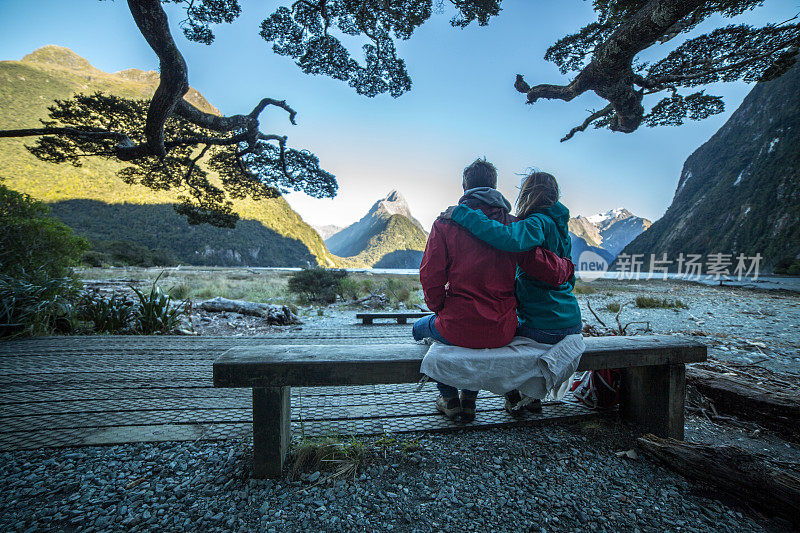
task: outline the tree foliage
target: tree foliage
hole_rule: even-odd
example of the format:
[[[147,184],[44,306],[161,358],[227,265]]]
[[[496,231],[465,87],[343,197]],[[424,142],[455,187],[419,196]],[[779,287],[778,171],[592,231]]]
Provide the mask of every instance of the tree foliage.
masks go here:
[[[432,0],[327,0],[311,1],[299,0],[281,7],[261,23],[261,36],[272,44],[275,53],[293,58],[304,73],[325,75],[347,82],[360,94],[372,97],[387,92],[396,98],[410,89],[411,83],[404,61],[397,56],[395,40],[408,40],[415,30],[430,18],[434,9]],[[490,17],[499,14],[499,0],[454,0],[456,14],[451,21],[452,26],[465,27],[474,21],[486,26]],[[354,58],[343,43],[340,36],[362,36],[369,41],[362,46],[363,57],[361,61]]]
[[[320,168],[318,158],[308,151],[287,148],[287,136],[260,132],[259,116],[267,107],[283,109],[293,125],[297,113],[283,101],[265,97],[246,115],[221,116],[199,109],[183,98],[189,90],[187,66],[172,37],[163,3],[179,4],[185,8],[186,17],[180,23],[186,38],[209,45],[214,39],[213,24],[232,22],[241,13],[238,0],[128,0],[128,6],[138,28],[160,60],[160,83],[150,101],[137,101],[103,94],[75,95],[73,99],[55,102],[43,127],[0,131],[0,137],[38,137],[30,152],[42,160],[77,165],[86,157],[106,157],[129,163],[119,174],[125,182],[141,184],[156,190],[178,189],[183,194],[175,209],[193,224],[207,223],[222,227],[233,227],[239,217],[232,208],[231,199],[249,197],[253,199],[273,198],[290,189],[302,191],[316,197],[333,197],[338,189],[334,176]],[[220,180],[212,179],[209,171],[215,172]]]
[[[723,99],[697,91],[684,95],[681,90],[718,82],[770,80],[782,75],[795,62],[800,44],[800,25],[788,21],[757,28],[747,25],[728,25],[688,39],[661,59],[650,64],[638,61],[636,56],[644,50],[690,32],[712,16],[735,17],[763,4],[763,0],[592,0],[597,20],[555,42],[545,53],[545,59],[556,64],[562,73],[576,76],[568,85],[544,84],[530,87],[519,74],[514,85],[532,104],[540,98],[570,100],[590,90],[608,101],[608,106],[591,114],[584,123],[572,129],[562,140],[567,140],[590,126],[631,133],[643,123],[649,126],[680,125],[686,120],[699,120],[724,111]],[[407,39],[445,3],[428,0],[300,0],[279,8],[262,23],[261,34],[278,54],[292,57],[305,73],[326,75],[349,83],[358,93],[372,96],[387,92],[396,97],[411,88],[411,82],[402,59],[397,56],[395,41]],[[450,24],[462,28],[475,21],[483,26],[500,13],[500,0],[454,0],[449,2],[456,13]],[[337,35],[366,37],[361,62],[353,57]],[[668,92],[662,99],[645,111],[644,96]]]
[[[52,278],[68,277],[71,273],[71,267],[77,265],[88,246],[87,241],[75,235],[71,229],[50,215],[49,207],[25,194],[13,191],[0,184],[0,274],[16,277],[29,276],[36,272]]]
[[[241,133],[232,132],[224,136],[197,125],[179,116],[174,115],[168,118],[164,126],[164,145],[169,149],[163,157],[153,156],[134,159],[118,173],[125,183],[143,185],[155,190],[178,190],[183,192],[176,210],[192,224],[207,223],[221,227],[233,227],[238,219],[231,200],[249,197],[255,200],[277,197],[288,189],[301,190],[314,197],[333,196],[336,190],[335,178],[320,168],[318,158],[309,152],[290,149],[284,146],[285,138],[259,139],[248,145]],[[80,131],[90,128],[108,131],[122,131],[135,142],[144,142],[143,135],[148,107],[148,101],[127,99],[99,93],[90,95],[78,94],[69,100],[57,100],[49,109],[49,120],[42,121],[45,128],[73,128]],[[78,136],[41,136],[29,150],[39,159],[55,163],[67,162],[80,167],[83,159],[89,156],[116,158],[115,140],[103,137]],[[213,182],[208,171],[214,171],[219,177],[220,183]]]
[[[0,337],[12,334],[44,334],[56,331],[70,331],[73,324],[71,318],[72,303],[78,294],[79,284],[72,276],[71,267],[77,264],[88,245],[85,240],[74,235],[71,229],[49,215],[49,208],[40,202],[0,185]]]
[[[758,28],[744,24],[725,26],[687,39],[661,59],[651,63],[637,61],[636,56],[644,50],[686,34],[715,14],[730,18],[760,6],[764,0],[594,0],[593,4],[599,20],[559,40],[546,51],[545,59],[555,63],[563,74],[577,73],[571,82],[565,86],[542,85],[531,87],[523,82],[517,84],[517,89],[526,94],[529,104],[540,98],[569,100],[591,89],[609,102],[608,106],[591,114],[584,123],[571,130],[562,140],[566,140],[590,126],[624,132],[634,131],[643,123],[648,126],[681,125],[686,119],[699,120],[724,111],[723,99],[697,91],[684,97],[680,90],[716,83],[742,80],[747,82],[766,81],[783,75],[796,60],[800,43],[800,26],[791,20]],[[645,95],[669,93],[645,112],[643,102]]]
[[[0,131],[0,137],[34,136],[39,139],[31,151],[44,160],[77,164],[84,157],[109,157],[130,163],[121,174],[124,180],[158,189],[179,188],[185,195],[176,209],[191,222],[230,227],[237,221],[228,198],[269,198],[291,188],[321,197],[336,195],[335,177],[320,168],[317,158],[309,152],[287,149],[287,137],[259,131],[259,116],[268,106],[285,110],[294,124],[296,112],[283,101],[265,97],[246,115],[221,116],[200,110],[183,98],[189,89],[187,64],[173,40],[163,3],[181,6],[186,14],[179,24],[188,40],[209,45],[214,41],[213,25],[233,22],[242,11],[238,0],[128,0],[128,7],[139,30],[160,60],[160,83],[150,102],[139,102],[103,95],[77,95],[72,100],[56,102],[43,128]],[[638,61],[639,53],[692,31],[713,15],[731,18],[762,5],[764,0],[592,0],[597,20],[554,43],[544,55],[564,73],[574,76],[567,85],[540,84],[532,87],[518,74],[513,85],[531,104],[542,98],[569,101],[590,90],[609,102],[607,106],[592,113],[561,140],[567,140],[591,126],[632,133],[643,123],[649,126],[678,125],[722,112],[723,99],[695,89],[716,82],[771,80],[782,75],[796,61],[800,46],[800,25],[794,19],[757,28],[744,24],[720,27],[687,39],[659,60],[649,63]],[[260,33],[276,53],[292,58],[304,73],[325,75],[346,82],[360,94],[371,96],[387,93],[396,98],[412,87],[404,60],[398,56],[396,43],[411,38],[415,30],[448,5],[452,12],[451,26],[485,25],[500,12],[500,0],[286,0],[261,23]],[[360,58],[346,46],[354,37],[364,39]],[[661,99],[645,111],[645,96],[661,94]],[[210,179],[209,170],[220,176],[219,184]]]

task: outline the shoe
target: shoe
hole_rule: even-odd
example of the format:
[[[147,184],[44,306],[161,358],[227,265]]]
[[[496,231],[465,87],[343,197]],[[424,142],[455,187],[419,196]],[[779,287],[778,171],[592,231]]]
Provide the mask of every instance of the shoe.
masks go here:
[[[460,399],[461,409],[461,418],[462,422],[469,423],[475,421],[476,403],[476,397],[465,397],[462,392]]]
[[[458,397],[449,398],[447,399],[440,395],[437,399],[436,404],[437,409],[447,417],[448,419],[453,420],[461,414],[461,405]]]
[[[524,406],[524,409],[531,413],[535,413],[538,414],[542,412],[542,404],[541,400],[537,399],[531,401]]]
[[[505,394],[505,403],[504,407],[506,411],[514,417],[519,417],[524,415],[523,408],[519,405],[522,400],[522,397],[518,390],[514,390]]]

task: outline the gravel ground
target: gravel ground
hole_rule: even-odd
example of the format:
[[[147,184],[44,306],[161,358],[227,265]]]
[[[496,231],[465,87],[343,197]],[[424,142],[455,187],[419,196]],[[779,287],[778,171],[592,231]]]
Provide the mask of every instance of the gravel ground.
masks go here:
[[[711,497],[683,479],[641,457],[631,459],[614,454],[633,447],[630,433],[610,422],[593,421],[580,424],[555,424],[544,427],[397,436],[395,441],[381,446],[374,438],[364,439],[367,461],[355,477],[326,481],[326,473],[305,473],[297,481],[249,479],[250,444],[245,441],[145,444],[9,453],[1,453],[0,531],[71,530],[92,531],[125,530],[270,531],[685,531],[788,531],[787,523],[765,519],[752,512]]]
[[[586,284],[594,293],[577,295],[585,322],[596,325],[597,321],[588,308],[588,304],[608,326],[615,325],[614,314],[606,309],[607,304],[614,302],[624,306],[620,319],[623,325],[632,321],[649,321],[653,333],[691,335],[708,345],[710,357],[739,364],[758,363],[775,372],[788,373],[800,377],[800,293],[784,291],[758,290],[725,286],[721,287],[678,281],[617,281],[603,280]],[[633,301],[639,295],[679,300],[688,306],[684,309],[638,309]],[[630,326],[631,332],[638,326]]]

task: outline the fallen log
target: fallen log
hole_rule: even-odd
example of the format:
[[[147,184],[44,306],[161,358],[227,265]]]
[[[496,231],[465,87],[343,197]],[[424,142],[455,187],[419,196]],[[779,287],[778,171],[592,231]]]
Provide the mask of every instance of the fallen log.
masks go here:
[[[288,306],[283,306],[237,300],[232,300],[220,297],[217,297],[200,303],[199,307],[204,310],[210,312],[230,312],[244,315],[261,317],[267,319],[268,324],[280,325],[299,324],[303,323],[291,310]]]
[[[761,459],[736,446],[710,446],[663,438],[649,434],[637,439],[641,448],[676,472],[686,477],[724,492],[736,499],[758,509],[790,521],[796,526],[800,526],[800,478]]]
[[[800,396],[794,393],[761,388],[742,379],[694,367],[688,367],[686,373],[687,385],[695,387],[702,395],[711,400],[717,412],[736,416],[756,422],[761,425],[778,431],[795,440],[800,439]]]

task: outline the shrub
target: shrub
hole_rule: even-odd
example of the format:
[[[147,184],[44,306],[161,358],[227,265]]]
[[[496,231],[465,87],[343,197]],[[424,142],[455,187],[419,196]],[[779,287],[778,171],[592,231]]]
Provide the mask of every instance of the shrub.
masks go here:
[[[362,287],[365,293],[371,294],[374,290],[374,283],[372,279],[364,279],[362,282]]]
[[[800,274],[800,259],[790,258],[784,258],[778,261],[774,269],[774,274],[792,275],[796,275]]]
[[[171,333],[179,326],[181,317],[187,314],[186,305],[174,305],[171,297],[163,292],[158,285],[159,275],[153,283],[149,293],[144,293],[135,287],[131,287],[138,299],[138,303],[134,309],[135,314],[134,323],[137,331],[144,334]]]
[[[73,303],[79,292],[79,285],[72,277],[55,278],[48,275],[45,268],[35,270],[32,274],[23,273],[17,277],[0,273],[0,336],[15,335],[44,335],[56,332],[69,333],[74,332],[77,322]]]
[[[339,294],[345,299],[355,300],[358,299],[361,293],[361,284],[356,280],[348,276],[339,280]]]
[[[49,207],[25,194],[19,193],[0,184],[0,273],[25,279],[29,282],[37,281],[25,273],[35,273],[39,281],[69,277],[71,273],[70,267],[77,265],[89,243],[84,239],[75,235],[69,227],[49,215]]]
[[[403,280],[390,278],[385,281],[384,286],[385,291],[390,297],[390,301],[392,301],[396,304],[400,302],[407,303],[411,295],[410,284]]]
[[[639,296],[635,298],[635,305],[640,308],[668,308],[673,309],[688,308],[688,306],[678,299],[673,300],[669,300],[665,298],[659,298],[647,296]]]
[[[606,305],[606,308],[609,312],[616,313],[620,311],[620,304],[616,302],[611,302]]]
[[[306,268],[293,274],[288,281],[288,290],[293,293],[300,295],[310,302],[325,303],[333,303],[340,290],[340,281],[347,276],[347,272],[343,270],[316,268],[317,267]]]
[[[183,300],[189,297],[191,292],[191,288],[188,284],[184,283],[180,283],[174,286],[169,289],[169,296],[175,299]]]
[[[94,332],[105,333],[126,333],[132,330],[136,312],[133,302],[122,295],[114,294],[108,299],[103,298],[99,293],[85,295],[78,308],[78,318],[92,323]]]

